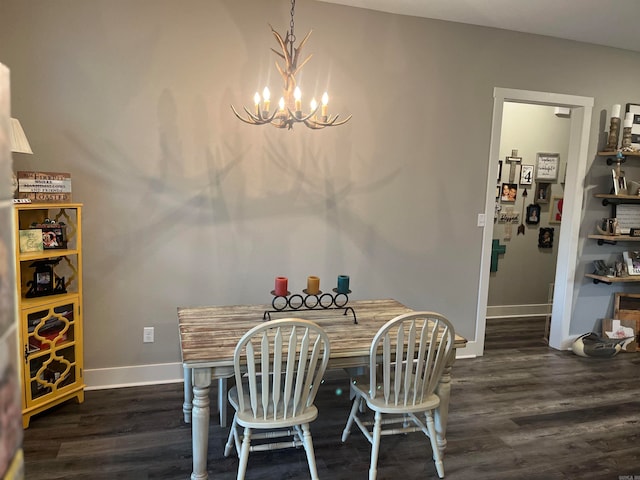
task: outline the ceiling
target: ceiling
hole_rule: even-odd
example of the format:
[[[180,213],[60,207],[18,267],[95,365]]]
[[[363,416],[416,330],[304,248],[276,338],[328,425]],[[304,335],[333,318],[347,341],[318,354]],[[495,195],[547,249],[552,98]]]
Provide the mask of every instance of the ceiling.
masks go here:
[[[319,0],[326,2],[399,14],[444,20],[542,35],[619,48],[640,52],[640,35],[638,31],[640,24],[640,0],[537,0],[533,1],[515,0]]]

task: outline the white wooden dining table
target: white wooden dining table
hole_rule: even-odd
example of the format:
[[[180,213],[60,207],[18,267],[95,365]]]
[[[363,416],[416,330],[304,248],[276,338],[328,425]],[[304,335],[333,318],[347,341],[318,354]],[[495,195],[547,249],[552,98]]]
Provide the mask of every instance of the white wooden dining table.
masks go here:
[[[182,360],[185,376],[183,411],[185,422],[192,423],[192,443],[193,465],[192,480],[203,480],[208,478],[207,461],[210,415],[209,393],[212,380],[221,379],[218,400],[220,408],[220,425],[226,426],[226,379],[233,376],[233,356],[236,345],[243,334],[253,327],[264,321],[265,312],[270,312],[267,318],[301,318],[315,321],[326,331],[331,343],[331,352],[328,368],[352,370],[368,366],[371,341],[380,327],[396,316],[415,311],[392,299],[350,301],[343,307],[274,311],[272,305],[251,305],[178,307],[178,320]],[[455,359],[455,349],[464,347],[467,341],[464,337],[456,335],[454,347],[437,390],[441,400],[439,408],[434,411],[438,445],[443,452],[446,446],[446,430],[450,395],[451,367]],[[336,438],[338,442],[341,432],[336,432]]]

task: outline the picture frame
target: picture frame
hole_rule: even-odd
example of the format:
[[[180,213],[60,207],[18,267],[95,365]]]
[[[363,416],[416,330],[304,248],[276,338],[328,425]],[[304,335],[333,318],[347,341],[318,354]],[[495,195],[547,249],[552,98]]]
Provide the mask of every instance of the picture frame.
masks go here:
[[[627,195],[628,193],[627,185],[625,176],[625,172],[621,170],[617,171],[616,169],[612,169],[612,173],[613,193],[616,195]]]
[[[539,228],[538,248],[549,249],[553,247],[554,228],[551,227],[547,228]]]
[[[499,159],[498,163],[497,182],[499,183],[501,182],[502,174],[503,161]]]
[[[527,206],[526,213],[526,223],[530,225],[535,225],[539,224],[540,220],[541,207],[537,204],[531,204]]]
[[[496,194],[495,196],[497,200],[500,196],[500,186],[496,186]]]
[[[517,198],[517,193],[518,187],[517,183],[502,183],[500,198],[502,202],[516,203],[515,202]]]
[[[535,197],[534,201],[538,204],[548,204],[551,193],[551,184],[546,182],[537,182],[536,184]]]
[[[548,182],[554,182],[557,180],[560,161],[560,155],[557,153],[537,153],[536,172],[536,180],[540,180]]]
[[[31,228],[36,229],[40,229],[42,233],[42,239],[43,249],[67,249],[66,225],[57,223],[44,223],[42,224],[33,224]]]
[[[532,185],[533,181],[534,169],[534,165],[528,165],[522,164],[520,174],[520,179],[519,183],[522,185]]]
[[[553,196],[551,201],[549,221],[550,224],[557,224],[561,223],[562,219],[563,201],[563,197]]]

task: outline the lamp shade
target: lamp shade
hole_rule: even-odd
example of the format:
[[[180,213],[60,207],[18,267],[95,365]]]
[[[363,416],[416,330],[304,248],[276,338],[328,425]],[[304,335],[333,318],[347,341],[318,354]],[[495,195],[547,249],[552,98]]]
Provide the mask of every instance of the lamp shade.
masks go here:
[[[33,154],[33,153],[23,129],[19,121],[14,118],[10,118],[10,143],[11,151],[17,153],[22,153]]]

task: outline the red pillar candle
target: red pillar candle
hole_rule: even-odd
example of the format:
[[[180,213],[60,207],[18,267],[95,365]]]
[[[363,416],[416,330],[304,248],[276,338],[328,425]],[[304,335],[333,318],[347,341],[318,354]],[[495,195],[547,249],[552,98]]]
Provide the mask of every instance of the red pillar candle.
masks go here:
[[[345,294],[349,293],[349,276],[345,275],[339,275],[337,281],[337,293]]]
[[[307,291],[306,293],[310,295],[317,295],[319,292],[319,284],[320,280],[319,277],[315,276],[309,276],[308,278],[307,287]]]
[[[288,281],[287,277],[276,277],[275,282],[275,294],[278,296],[287,296],[288,292]]]

